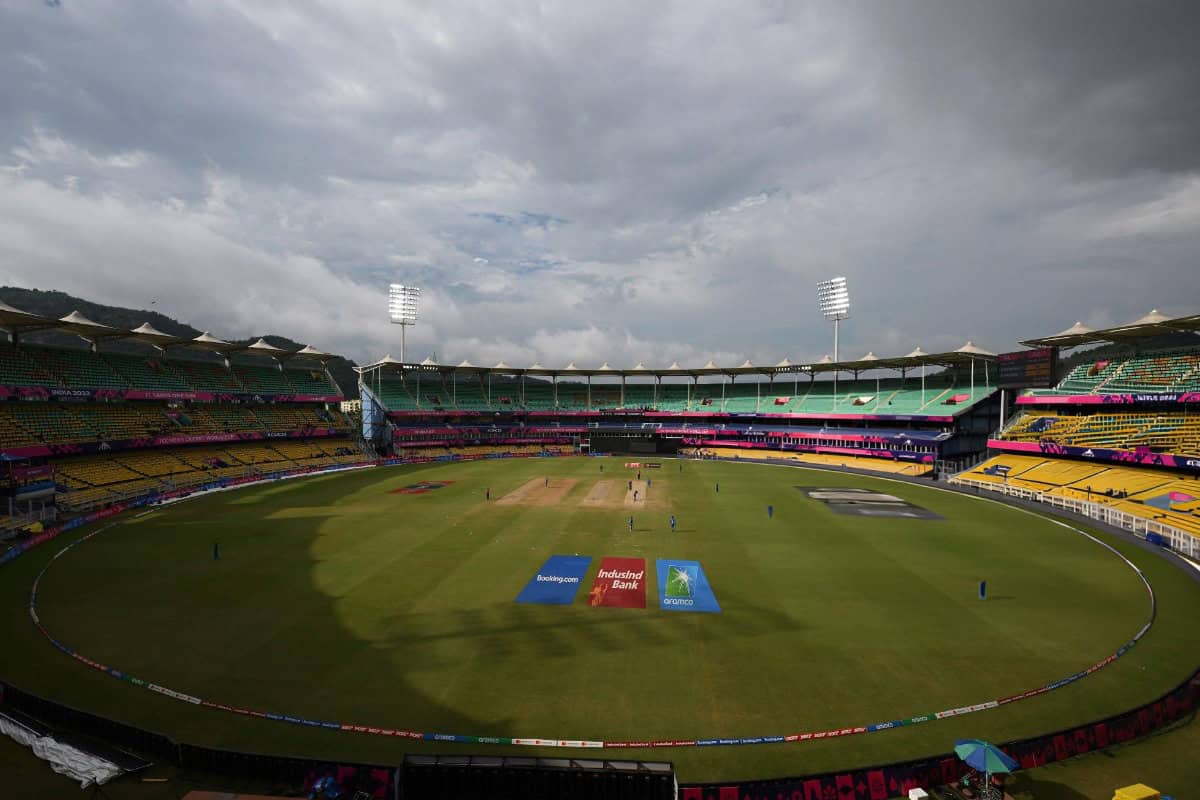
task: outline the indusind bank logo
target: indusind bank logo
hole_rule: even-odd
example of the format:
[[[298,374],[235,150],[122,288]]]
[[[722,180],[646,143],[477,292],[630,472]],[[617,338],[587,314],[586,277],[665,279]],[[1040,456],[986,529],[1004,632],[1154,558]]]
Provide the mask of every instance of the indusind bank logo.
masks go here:
[[[610,580],[609,589],[626,589],[635,590],[640,588],[645,574],[644,569],[637,571],[632,570],[602,569],[597,572],[597,578]]]
[[[602,560],[588,596],[588,605],[628,608],[646,608],[646,564],[644,559],[607,557]]]

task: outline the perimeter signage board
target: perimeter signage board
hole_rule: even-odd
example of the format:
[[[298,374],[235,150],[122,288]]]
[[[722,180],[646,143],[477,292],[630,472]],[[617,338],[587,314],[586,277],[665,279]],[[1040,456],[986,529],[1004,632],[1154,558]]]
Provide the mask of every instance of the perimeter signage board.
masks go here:
[[[572,604],[592,559],[587,556],[574,556],[554,555],[549,558],[516,598],[516,602],[525,603],[568,605]]]
[[[588,605],[628,608],[646,608],[646,566],[644,558],[632,558],[606,557],[603,558],[589,594]]]
[[[1052,388],[1056,383],[1058,353],[1056,348],[1049,347],[1006,353],[997,356],[997,388]]]
[[[721,609],[712,591],[700,562],[685,560],[657,559],[656,566],[660,610],[675,611],[719,613]]]

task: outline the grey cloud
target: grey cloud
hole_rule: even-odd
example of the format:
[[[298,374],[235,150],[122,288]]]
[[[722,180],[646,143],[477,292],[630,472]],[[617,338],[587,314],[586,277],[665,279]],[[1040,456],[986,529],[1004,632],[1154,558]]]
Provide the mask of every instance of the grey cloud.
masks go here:
[[[234,336],[271,329],[367,360],[399,347],[379,302],[388,281],[426,286],[423,319],[409,337],[411,352],[457,358],[600,361],[817,358],[830,348],[830,333],[815,312],[811,286],[832,273],[850,276],[855,316],[843,329],[843,353],[957,346],[968,337],[996,350],[1087,316],[1123,321],[1158,306],[1200,296],[1197,60],[1184,35],[1197,12],[1164,4],[782,4],[568,5],[457,3],[344,7],[314,0],[281,4],[4,4],[0,18],[0,274],[9,282],[66,289],[125,304],[152,287],[176,315]]]
[[[861,32],[877,67],[887,70],[900,103],[927,111],[950,125],[955,119],[986,139],[1092,175],[1118,175],[1141,170],[1172,172],[1200,170],[1200,92],[1200,51],[1195,36],[1200,27],[1200,5],[1162,0],[1141,3],[1021,0],[1001,3],[937,0],[859,5]]]

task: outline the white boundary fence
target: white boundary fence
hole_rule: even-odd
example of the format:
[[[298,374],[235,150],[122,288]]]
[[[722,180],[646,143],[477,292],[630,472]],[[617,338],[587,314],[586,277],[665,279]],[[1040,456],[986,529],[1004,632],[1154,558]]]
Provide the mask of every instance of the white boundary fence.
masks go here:
[[[985,490],[993,493],[1030,500],[1076,513],[1126,530],[1143,539],[1152,533],[1161,536],[1173,551],[1190,558],[1200,560],[1200,538],[1186,532],[1160,522],[1124,512],[1104,504],[1064,497],[1006,484],[974,480],[963,477],[956,477],[950,480],[955,484]]]

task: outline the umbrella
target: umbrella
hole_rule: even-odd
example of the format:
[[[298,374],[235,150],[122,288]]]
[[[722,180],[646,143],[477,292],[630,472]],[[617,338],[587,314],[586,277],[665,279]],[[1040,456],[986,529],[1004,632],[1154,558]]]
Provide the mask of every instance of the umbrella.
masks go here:
[[[955,742],[955,754],[968,765],[977,770],[988,774],[997,773],[1008,773],[1018,768],[1018,763],[1012,758],[995,746],[985,741],[973,739],[962,739]]]
[[[994,745],[982,740],[970,739],[961,739],[956,741],[955,748],[956,755],[970,767],[985,774],[985,780],[995,773],[1008,773],[1018,768],[1018,763]]]

